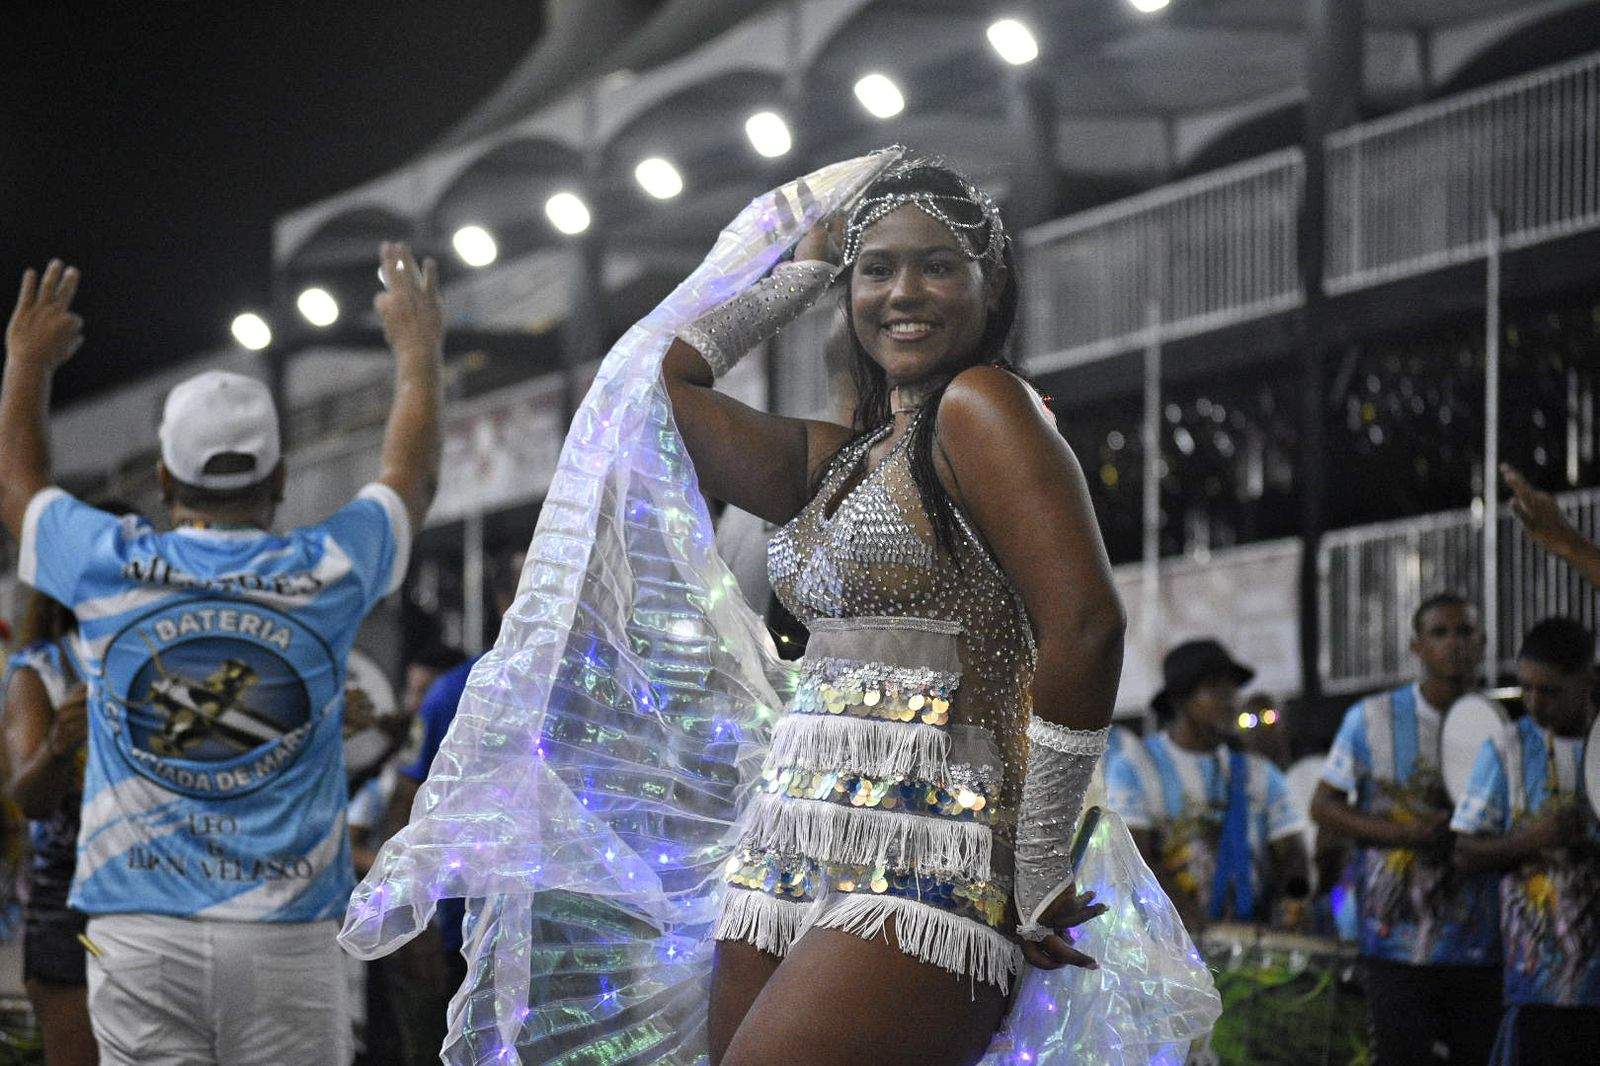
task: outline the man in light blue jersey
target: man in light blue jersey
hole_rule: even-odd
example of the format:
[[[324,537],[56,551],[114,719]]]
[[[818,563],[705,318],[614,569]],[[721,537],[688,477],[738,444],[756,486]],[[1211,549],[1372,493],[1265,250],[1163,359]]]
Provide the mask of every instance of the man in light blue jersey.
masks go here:
[[[1105,776],[1109,805],[1122,816],[1140,850],[1193,930],[1218,920],[1269,921],[1276,902],[1302,904],[1309,890],[1309,869],[1303,841],[1304,819],[1294,805],[1282,773],[1263,756],[1242,750],[1237,743],[1238,691],[1255,673],[1237,661],[1215,640],[1194,640],[1175,647],[1163,660],[1163,689],[1152,702],[1164,729],[1141,742],[1130,742],[1107,758]]]
[[[167,399],[160,429],[159,480],[174,528],[168,534],[94,510],[51,484],[45,415],[52,376],[81,344],[81,322],[70,310],[79,275],[58,261],[26,275],[7,333],[7,359],[0,391],[0,519],[19,540],[19,577],[71,608],[78,616],[89,691],[89,752],[71,905],[90,915],[89,1011],[104,1064],[346,1062],[351,1058],[348,992],[335,935],[352,886],[341,735],[346,659],[361,619],[404,577],[411,536],[431,502],[438,475],[442,320],[434,264],[419,268],[403,245],[384,245],[377,309],[396,359],[396,384],[378,479],[326,522],[279,535],[268,531],[286,483],[276,412],[266,386],[241,375],[210,371],[177,385]]]
[[[1498,1015],[1500,945],[1496,919],[1497,893],[1493,878],[1463,872],[1452,862],[1449,801],[1442,780],[1440,738],[1444,712],[1476,685],[1486,642],[1474,607],[1460,595],[1447,592],[1427,598],[1414,610],[1411,649],[1422,670],[1419,681],[1367,697],[1346,711],[1313,800],[1312,815],[1319,825],[1356,843],[1360,952],[1363,957],[1368,1009],[1379,1064],[1433,1061],[1437,1047],[1447,1049],[1450,1063],[1484,1063],[1490,1055]]]
[[[1518,674],[1526,711],[1503,736],[1485,742],[1452,820],[1458,863],[1464,868],[1487,871],[1499,879],[1499,915],[1505,950],[1503,993],[1506,1007],[1493,1060],[1497,1064],[1593,1062],[1600,1047],[1600,825],[1592,809],[1580,798],[1584,739],[1594,719],[1594,638],[1578,621],[1551,617],[1530,628],[1519,651]]]

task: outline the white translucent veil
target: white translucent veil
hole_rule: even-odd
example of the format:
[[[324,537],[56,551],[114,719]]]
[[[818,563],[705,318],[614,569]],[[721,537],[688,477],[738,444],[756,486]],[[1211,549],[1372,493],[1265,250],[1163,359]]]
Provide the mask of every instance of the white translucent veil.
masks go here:
[[[693,1062],[703,1054],[709,948],[722,864],[738,836],[734,825],[791,682],[760,618],[747,606],[714,546],[712,524],[673,416],[659,368],[675,332],[759,279],[812,225],[859,193],[899,153],[881,152],[828,167],[757,199],[726,228],[701,266],[610,351],[573,422],[534,535],[516,599],[493,649],[474,667],[459,709],[405,829],[388,843],[351,900],[341,941],[352,954],[370,959],[394,949],[425,927],[440,897],[466,897],[469,976],[453,1002],[446,1056],[452,1062],[517,1061],[595,1062]]]
[[[518,593],[495,646],[473,669],[465,695],[404,830],[387,843],[352,898],[340,940],[351,953],[368,960],[390,952],[425,928],[440,898],[465,897],[468,977],[451,1002],[447,1063],[679,1064],[704,1063],[712,929],[722,888],[721,871],[793,677],[715,550],[712,525],[660,375],[663,355],[679,329],[754,283],[817,221],[847,204],[901,154],[894,148],[825,168],[756,199],[726,228],[701,266],[611,350],[575,417],[533,537]],[[1180,1061],[1189,1040],[1209,1029],[1220,1003],[1176,914],[1114,815],[1093,838],[1080,880],[1113,906],[1078,942],[1102,962],[1100,970],[1030,971],[986,1063]]]

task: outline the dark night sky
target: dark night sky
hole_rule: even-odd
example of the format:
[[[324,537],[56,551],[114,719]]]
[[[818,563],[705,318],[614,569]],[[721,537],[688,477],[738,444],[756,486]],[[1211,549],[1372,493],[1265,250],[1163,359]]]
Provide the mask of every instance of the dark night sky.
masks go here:
[[[119,382],[148,369],[229,342],[228,325],[237,309],[265,304],[270,288],[270,227],[276,216],[391,169],[426,148],[492,90],[538,40],[542,6],[532,0],[346,0],[248,5],[156,0],[139,4],[24,4],[7,16],[0,109],[0,282],[7,314],[21,270],[59,255],[85,270],[78,306],[86,321],[86,345],[57,378],[57,404]]]

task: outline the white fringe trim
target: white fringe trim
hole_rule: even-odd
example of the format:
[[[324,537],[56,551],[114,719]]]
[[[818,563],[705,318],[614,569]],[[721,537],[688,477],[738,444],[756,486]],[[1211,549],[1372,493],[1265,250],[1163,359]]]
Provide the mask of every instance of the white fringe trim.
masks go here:
[[[713,935],[714,940],[736,940],[746,942],[760,950],[781,956],[785,955],[796,938],[807,915],[813,909],[813,903],[779,899],[759,891],[730,887],[724,897]]]
[[[777,768],[790,767],[859,773],[872,777],[907,776],[941,784],[948,780],[949,735],[936,727],[915,723],[882,722],[869,719],[793,713],[782,718],[776,725],[766,765]]]
[[[954,873],[976,880],[990,879],[993,838],[990,825],[974,822],[958,822],[932,816],[847,806],[820,800],[808,800],[764,793],[754,798],[751,820],[743,838],[747,846],[803,855],[815,861],[887,866],[923,873]]]
[[[888,938],[884,927],[891,916],[895,919],[895,937],[902,952],[951,972],[997,986],[1002,993],[1008,993],[1012,976],[1018,972],[1024,960],[1020,948],[1003,934],[980,923],[911,899],[887,896],[852,895],[844,899],[830,898],[828,904],[808,927],[833,928],[866,939]]]

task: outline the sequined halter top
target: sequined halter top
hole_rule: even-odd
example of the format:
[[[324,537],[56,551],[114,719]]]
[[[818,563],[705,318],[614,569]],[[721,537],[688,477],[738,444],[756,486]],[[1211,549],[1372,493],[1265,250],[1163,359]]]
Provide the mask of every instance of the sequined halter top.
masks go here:
[[[950,783],[988,796],[996,809],[987,812],[996,836],[1010,843],[1027,750],[1026,733],[1036,655],[1032,633],[1018,595],[967,518],[957,508],[958,550],[953,558],[939,546],[909,465],[913,423],[888,454],[852,486],[872,448],[888,437],[892,423],[850,444],[835,458],[811,501],[770,539],[768,563],[772,586],[784,606],[813,632],[802,676],[825,684],[801,684],[794,710],[806,710],[808,699],[830,713],[923,722],[946,729],[952,737]],[[837,680],[842,663],[858,668],[840,685],[825,685],[829,676]],[[929,690],[929,671],[944,677]],[[946,696],[924,695],[943,684]]]

